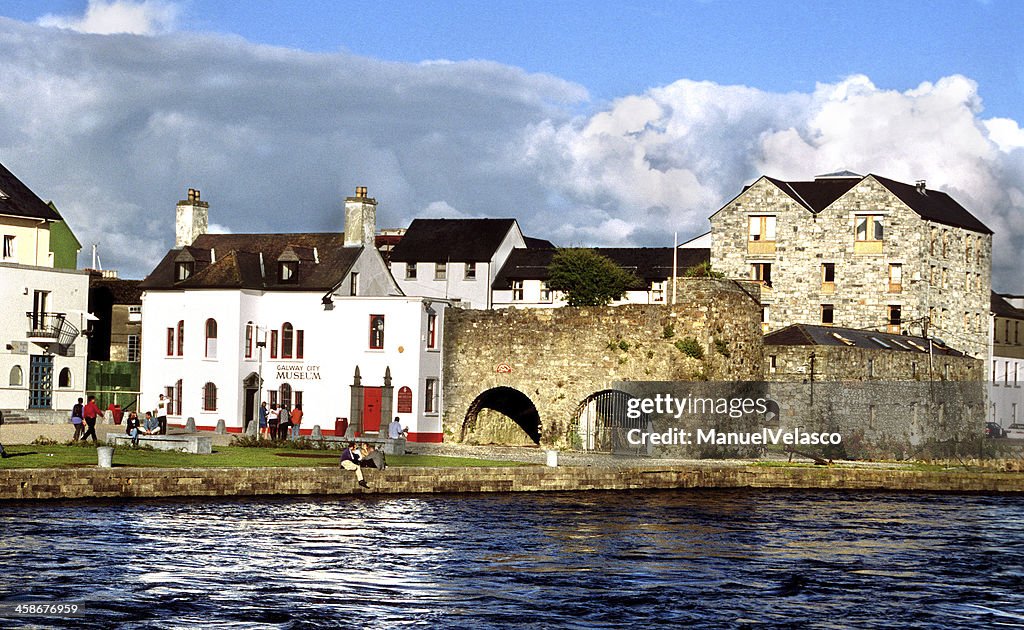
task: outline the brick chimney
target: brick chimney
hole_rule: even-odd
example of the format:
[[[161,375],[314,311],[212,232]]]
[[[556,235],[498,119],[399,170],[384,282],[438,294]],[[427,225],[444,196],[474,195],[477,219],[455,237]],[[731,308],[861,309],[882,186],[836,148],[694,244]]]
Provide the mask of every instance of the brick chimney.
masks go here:
[[[177,201],[176,214],[176,231],[175,248],[191,245],[198,236],[207,233],[208,225],[209,203],[200,200],[200,191],[189,187],[186,200]]]
[[[367,196],[367,188],[359,185],[356,189],[355,196],[347,197],[345,201],[345,220],[344,247],[375,247],[376,200]]]

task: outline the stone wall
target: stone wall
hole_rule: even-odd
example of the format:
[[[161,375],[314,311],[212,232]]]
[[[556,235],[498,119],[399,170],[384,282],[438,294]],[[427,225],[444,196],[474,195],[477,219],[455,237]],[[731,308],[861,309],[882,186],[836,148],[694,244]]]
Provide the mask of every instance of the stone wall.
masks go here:
[[[772,287],[763,291],[763,300],[769,307],[769,332],[794,323],[821,324],[822,304],[833,305],[835,326],[885,330],[889,305],[901,305],[902,328],[921,335],[926,318],[930,318],[929,335],[943,338],[949,345],[977,357],[986,357],[991,274],[991,236],[924,220],[870,175],[816,216],[763,177],[712,216],[712,267],[732,278],[751,278],[751,264],[761,262],[772,264]],[[856,252],[855,215],[874,212],[884,215],[884,235],[879,253]],[[748,250],[748,216],[765,214],[777,217],[775,246],[754,244],[767,251],[758,254]],[[889,264],[902,265],[902,285],[897,289],[889,284]],[[835,264],[835,281],[830,287],[822,282],[822,264]]]
[[[540,421],[540,444],[550,447],[565,447],[571,444],[576,411],[589,396],[611,388],[615,381],[760,380],[763,360],[757,287],[732,281],[680,278],[676,305],[629,305],[602,308],[508,309],[497,311],[451,309],[446,312],[444,347],[444,414],[445,440],[460,442],[479,441],[474,401],[493,388],[508,387],[524,395],[536,408]]]
[[[714,488],[762,488],[911,491],[1024,493],[1024,474],[1007,472],[923,471],[870,468],[720,465],[716,466],[599,467],[391,468],[385,471],[366,471],[370,490],[359,489],[351,472],[332,468],[214,468],[192,469],[129,468],[101,469],[97,468],[61,469],[0,469],[0,500],[62,500],[73,499],[260,496],[283,495],[310,496],[318,495],[560,491]]]

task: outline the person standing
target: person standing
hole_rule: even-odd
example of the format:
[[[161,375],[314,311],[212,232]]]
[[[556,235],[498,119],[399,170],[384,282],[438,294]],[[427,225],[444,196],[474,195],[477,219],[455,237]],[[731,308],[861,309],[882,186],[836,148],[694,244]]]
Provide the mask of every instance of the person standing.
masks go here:
[[[9,457],[3,446],[0,442],[0,457],[5,458]],[[2,410],[0,410],[0,426],[4,425],[4,418]]]
[[[268,422],[268,415],[267,404],[265,401],[261,403],[258,414],[258,429],[257,438],[267,438]]]
[[[302,407],[301,403],[297,403],[291,413],[292,439],[295,440],[299,438],[300,434],[300,426],[303,415]]]
[[[71,415],[71,421],[75,428],[75,432],[72,441],[78,441],[81,437],[84,431],[83,427],[84,407],[82,398],[78,398],[76,403],[73,407]]]
[[[166,399],[164,394],[160,394],[157,409],[157,414],[156,414],[159,425],[159,434],[166,435],[167,429],[167,414],[168,402]]]
[[[393,421],[388,425],[388,438],[394,440],[405,438],[408,433],[408,429],[403,428],[401,424],[398,416],[395,416]]]
[[[355,471],[356,476],[359,486],[364,488],[368,488],[368,484],[364,480],[362,471],[359,464],[359,454],[355,446],[355,442],[349,442],[348,445],[342,452],[340,463],[342,469]]]
[[[290,413],[288,409],[285,405],[282,405],[279,410],[279,422],[280,422],[277,435],[275,439],[279,440],[283,440],[290,436],[290,430],[291,426]]]
[[[81,439],[85,442],[91,434],[94,443],[98,442],[97,436],[95,430],[97,418],[100,412],[95,400],[95,396],[89,396],[86,404],[83,410],[84,415],[84,419],[87,429]]]
[[[268,412],[268,425],[269,435],[271,440],[277,440],[278,436],[279,420],[279,411],[276,403],[272,403],[269,411]]]

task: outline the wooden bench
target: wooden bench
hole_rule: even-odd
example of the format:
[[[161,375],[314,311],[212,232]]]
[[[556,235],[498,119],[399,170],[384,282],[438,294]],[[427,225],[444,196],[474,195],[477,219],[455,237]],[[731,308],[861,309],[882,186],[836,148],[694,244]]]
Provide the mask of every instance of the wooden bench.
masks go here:
[[[157,450],[181,451],[194,454],[212,454],[212,438],[208,436],[194,435],[139,435],[138,440],[139,445],[148,445]],[[111,446],[126,445],[131,445],[133,439],[125,434],[108,434],[107,441]]]

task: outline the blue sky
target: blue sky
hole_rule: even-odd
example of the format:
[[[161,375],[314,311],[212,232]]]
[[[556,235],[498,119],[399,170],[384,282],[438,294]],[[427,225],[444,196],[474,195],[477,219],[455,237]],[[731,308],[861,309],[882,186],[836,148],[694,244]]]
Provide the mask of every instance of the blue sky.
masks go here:
[[[236,232],[340,229],[340,198],[365,184],[379,200],[381,226],[402,226],[415,216],[513,216],[527,232],[566,245],[667,245],[674,230],[688,236],[706,229],[708,216],[761,173],[797,179],[844,168],[911,181],[922,179],[952,194],[996,231],[996,289],[1021,292],[1016,253],[1024,246],[1024,129],[1023,3],[1017,2],[413,2],[222,2],[202,0],[0,1],[0,160],[44,197],[54,200],[86,243],[99,242],[104,261],[128,276],[142,276],[171,244],[173,203],[191,186],[202,188],[217,229]]]

